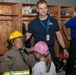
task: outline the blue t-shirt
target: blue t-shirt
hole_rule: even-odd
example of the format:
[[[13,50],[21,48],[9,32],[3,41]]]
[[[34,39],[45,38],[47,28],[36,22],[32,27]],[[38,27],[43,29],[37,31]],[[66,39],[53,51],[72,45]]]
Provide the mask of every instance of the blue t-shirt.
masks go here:
[[[54,36],[55,32],[56,32],[60,30],[59,27],[58,21],[52,17],[50,16],[49,15],[49,19],[50,23],[49,21],[48,33],[45,27],[40,23],[40,21],[39,17],[37,17],[34,19],[29,23],[28,32],[33,34],[34,36],[34,44],[35,44],[39,41],[43,41],[47,43],[49,45],[53,45],[55,40],[55,34]],[[46,27],[47,25],[48,17],[47,19],[42,21],[42,22]],[[50,36],[50,40],[48,41],[46,41],[46,35],[49,34]]]
[[[67,22],[65,24],[66,28],[70,28],[71,30],[71,38],[76,38],[76,17],[73,18],[72,18]]]

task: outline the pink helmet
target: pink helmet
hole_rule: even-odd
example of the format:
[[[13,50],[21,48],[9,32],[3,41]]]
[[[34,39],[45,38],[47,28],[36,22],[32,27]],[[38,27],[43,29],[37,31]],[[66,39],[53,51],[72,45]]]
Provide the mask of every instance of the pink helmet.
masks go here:
[[[39,41],[39,42],[35,44],[35,46],[30,50],[35,51],[41,54],[47,54],[48,52],[48,46],[45,42],[41,41]]]

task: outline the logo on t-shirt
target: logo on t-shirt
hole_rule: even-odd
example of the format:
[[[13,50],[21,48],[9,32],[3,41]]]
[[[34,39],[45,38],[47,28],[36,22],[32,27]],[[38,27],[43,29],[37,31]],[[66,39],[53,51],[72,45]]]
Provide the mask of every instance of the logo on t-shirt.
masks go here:
[[[48,25],[53,25],[53,23],[49,21],[48,20]]]
[[[50,21],[49,25],[53,25],[52,21],[51,23]]]

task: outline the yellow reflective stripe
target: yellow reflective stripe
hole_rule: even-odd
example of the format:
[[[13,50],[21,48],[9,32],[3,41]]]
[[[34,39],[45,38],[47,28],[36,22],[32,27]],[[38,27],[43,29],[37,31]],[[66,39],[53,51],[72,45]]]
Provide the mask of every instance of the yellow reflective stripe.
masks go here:
[[[9,74],[4,74],[7,75],[11,75]]]
[[[2,74],[5,75],[11,75],[9,74]]]
[[[29,73],[30,75],[29,70],[24,70],[22,71],[14,71],[6,72],[2,75],[12,75],[10,74],[15,75],[29,75]]]
[[[29,74],[29,72],[22,72],[18,73],[20,72],[13,73],[15,72],[9,74],[11,74],[19,75],[20,74]]]
[[[10,75],[10,73],[8,72],[6,72],[2,75]]]

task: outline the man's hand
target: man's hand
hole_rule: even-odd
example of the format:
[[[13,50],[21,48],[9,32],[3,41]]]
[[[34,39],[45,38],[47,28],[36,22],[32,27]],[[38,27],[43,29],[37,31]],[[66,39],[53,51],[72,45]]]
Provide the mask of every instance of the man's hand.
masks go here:
[[[65,48],[63,51],[65,59],[66,58],[70,57],[69,56],[69,54],[67,50]]]
[[[28,32],[25,34],[26,40],[30,39],[30,38],[32,34],[33,33],[28,33]]]

